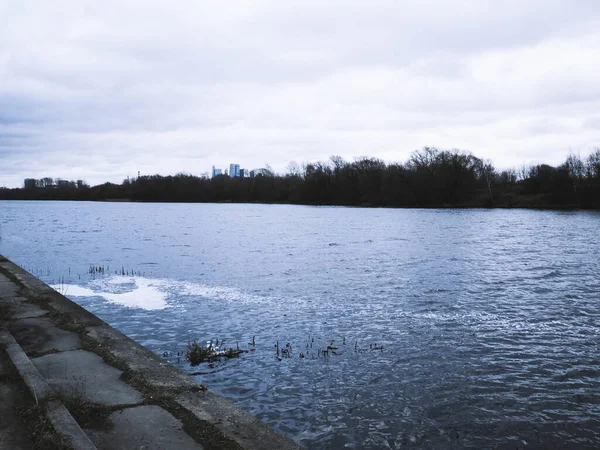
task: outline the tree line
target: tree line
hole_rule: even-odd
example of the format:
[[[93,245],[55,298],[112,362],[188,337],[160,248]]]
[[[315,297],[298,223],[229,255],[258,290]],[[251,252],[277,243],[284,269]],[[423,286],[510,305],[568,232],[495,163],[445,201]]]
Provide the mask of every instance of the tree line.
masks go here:
[[[0,199],[41,200],[89,200],[96,201],[121,200],[153,202],[243,202],[354,206],[408,207],[511,207],[600,209],[600,148],[583,158],[572,154],[561,165],[536,164],[520,168],[500,171],[494,167],[491,161],[478,158],[470,153],[457,150],[441,150],[429,147],[413,152],[406,163],[386,163],[380,159],[363,157],[349,162],[336,155],[325,161],[313,162],[302,165],[292,162],[284,174],[265,173],[251,178],[230,177],[222,174],[212,178],[181,174],[170,176],[153,175],[125,181],[121,184],[107,183],[91,187],[84,184],[66,183],[50,188],[30,181],[26,187],[19,189],[0,189]]]

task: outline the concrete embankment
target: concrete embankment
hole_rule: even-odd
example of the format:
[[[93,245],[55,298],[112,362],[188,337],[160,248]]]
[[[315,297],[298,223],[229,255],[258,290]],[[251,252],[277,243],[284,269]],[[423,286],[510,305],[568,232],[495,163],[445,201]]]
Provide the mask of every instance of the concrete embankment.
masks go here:
[[[6,401],[0,409],[0,449],[31,448],[35,445],[46,448],[103,449],[300,449],[298,445],[170,365],[153,353],[127,337],[0,255],[0,392],[6,392]]]

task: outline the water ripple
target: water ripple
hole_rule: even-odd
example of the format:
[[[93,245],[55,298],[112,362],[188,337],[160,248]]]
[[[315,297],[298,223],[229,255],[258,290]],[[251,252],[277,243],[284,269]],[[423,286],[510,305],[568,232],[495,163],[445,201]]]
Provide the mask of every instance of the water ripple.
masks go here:
[[[67,295],[160,355],[164,352],[173,364],[311,449],[359,448],[363,449],[600,448],[600,313],[598,309],[600,286],[600,215],[589,213],[568,214],[536,211],[428,211],[246,205],[79,204],[44,202],[0,202],[0,251],[46,281],[67,288]],[[225,339],[228,344],[248,348],[254,335],[257,349],[236,360],[193,368],[176,357],[190,339]],[[89,265],[109,265],[145,272],[145,277],[88,277]],[[277,360],[274,344],[292,343],[294,357]],[[323,358],[317,354],[333,342],[338,354]],[[159,310],[151,299],[162,299]],[[374,343],[384,350],[371,351]]]

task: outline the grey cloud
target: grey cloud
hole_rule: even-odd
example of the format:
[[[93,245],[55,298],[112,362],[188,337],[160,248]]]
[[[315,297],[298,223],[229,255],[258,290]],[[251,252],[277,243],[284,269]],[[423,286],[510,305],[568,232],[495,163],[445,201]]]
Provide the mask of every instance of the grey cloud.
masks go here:
[[[505,167],[544,158],[556,163],[571,149],[595,147],[599,134],[594,126],[600,101],[597,79],[600,74],[600,11],[594,1],[534,1],[476,2],[429,0],[391,1],[242,1],[235,9],[221,2],[190,1],[171,4],[156,0],[91,2],[60,0],[48,3],[27,0],[0,3],[0,72],[0,184],[19,185],[25,176],[68,176],[87,178],[89,182],[120,181],[129,173],[205,172],[213,164],[224,167],[233,160],[251,168],[268,162],[281,171],[289,160],[306,161],[336,153],[348,158],[365,154],[403,161],[413,149],[426,145],[466,148]]]

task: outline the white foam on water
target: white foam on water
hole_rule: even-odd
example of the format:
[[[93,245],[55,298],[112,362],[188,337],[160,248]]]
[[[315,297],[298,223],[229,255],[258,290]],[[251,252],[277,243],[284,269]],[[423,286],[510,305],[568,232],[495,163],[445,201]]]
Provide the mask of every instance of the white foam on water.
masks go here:
[[[231,287],[205,285],[200,283],[162,279],[155,279],[143,277],[129,277],[120,275],[92,280],[85,285],[64,284],[51,286],[56,290],[68,296],[77,297],[100,297],[110,302],[128,307],[149,310],[157,310],[166,308],[175,305],[167,303],[168,297],[186,296],[207,298],[226,302],[245,303],[281,303],[284,299],[286,304],[296,299],[256,295]]]
[[[51,287],[69,297],[100,297],[109,302],[133,308],[139,308],[147,310],[158,310],[178,306],[180,296],[193,297],[198,297],[225,302],[252,304],[265,304],[278,305],[301,301],[300,299],[268,295],[259,295],[243,291],[235,287],[213,286],[193,282],[130,276],[115,275],[91,280],[83,285],[67,284],[55,285]]]
[[[164,291],[162,281],[145,278],[110,277],[112,278],[101,280],[95,280],[89,283],[89,287],[69,284],[51,286],[56,290],[68,296],[79,297],[101,297],[112,303],[119,304],[128,307],[149,310],[159,310],[168,307],[167,300],[168,293]]]
[[[245,302],[258,303],[267,302],[273,299],[270,297],[266,297],[250,294],[242,291],[236,288],[217,286],[211,286],[190,282],[181,282],[178,287],[182,295],[197,296],[219,300],[233,302]]]

